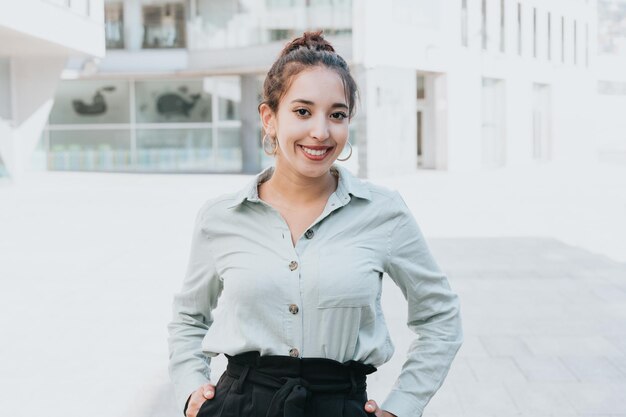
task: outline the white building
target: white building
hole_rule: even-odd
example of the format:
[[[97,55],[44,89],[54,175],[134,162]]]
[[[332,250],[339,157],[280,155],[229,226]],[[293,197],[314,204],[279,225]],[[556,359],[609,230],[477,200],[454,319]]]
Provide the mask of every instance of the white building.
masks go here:
[[[256,172],[271,160],[263,156],[257,108],[262,79],[286,41],[308,29],[323,29],[340,54],[349,61],[362,93],[351,135],[356,154],[346,163],[363,177],[409,173],[417,169],[474,170],[562,158],[586,158],[592,149],[593,119],[590,105],[596,96],[596,81],[593,74],[596,32],[596,0],[396,0],[390,1],[360,0],[128,0],[124,1],[105,0],[107,55],[96,67],[77,60],[58,91],[43,146],[47,151],[49,169],[157,171]]]
[[[626,0],[598,0],[599,25],[598,30],[599,39],[598,52],[596,59],[595,71],[598,81],[598,93],[595,114],[595,136],[598,142],[599,159],[621,163],[626,163]]]
[[[69,56],[104,56],[103,0],[25,0],[15,1],[1,0],[0,5],[0,176],[17,176],[30,166],[33,151],[40,140],[52,106],[54,93]]]

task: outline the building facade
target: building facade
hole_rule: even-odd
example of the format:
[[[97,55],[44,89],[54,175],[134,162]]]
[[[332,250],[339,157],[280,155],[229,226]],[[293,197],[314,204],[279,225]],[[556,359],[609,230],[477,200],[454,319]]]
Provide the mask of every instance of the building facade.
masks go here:
[[[588,155],[594,125],[590,105],[596,97],[597,83],[593,74],[596,32],[596,0],[396,0],[385,2],[370,0],[124,0],[106,0],[104,6],[107,52],[102,60],[76,59],[66,69],[40,146],[48,169],[150,172],[256,172],[272,161],[261,151],[261,129],[257,110],[264,75],[286,42],[306,30],[321,29],[349,64],[360,88],[360,100],[349,136],[355,153],[345,164],[363,177],[411,173],[417,169],[466,170],[486,169]]]
[[[626,0],[598,0],[598,53],[596,59],[595,71],[597,78],[597,90],[595,136],[597,140],[600,160],[625,164],[626,160]]]
[[[69,56],[90,57],[101,57],[105,54],[103,4],[102,0],[22,0],[18,2],[0,2],[0,176],[17,177],[31,166],[32,158],[42,153],[34,151],[41,143],[42,132],[48,120],[56,88]]]

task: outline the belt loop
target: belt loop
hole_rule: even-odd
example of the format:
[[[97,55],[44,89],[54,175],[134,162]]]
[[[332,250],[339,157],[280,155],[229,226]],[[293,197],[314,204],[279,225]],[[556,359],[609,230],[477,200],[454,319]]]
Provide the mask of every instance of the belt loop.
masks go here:
[[[241,374],[236,382],[235,391],[237,394],[241,394],[243,391],[243,385],[248,375],[250,369],[250,365],[245,365],[243,370]]]

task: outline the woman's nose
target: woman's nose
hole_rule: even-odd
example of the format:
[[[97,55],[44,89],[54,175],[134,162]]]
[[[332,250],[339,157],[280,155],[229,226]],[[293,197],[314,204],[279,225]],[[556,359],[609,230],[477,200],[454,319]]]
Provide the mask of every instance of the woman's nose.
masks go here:
[[[314,122],[311,132],[311,136],[318,140],[322,141],[326,140],[329,136],[329,129],[328,122],[325,117],[318,117]]]

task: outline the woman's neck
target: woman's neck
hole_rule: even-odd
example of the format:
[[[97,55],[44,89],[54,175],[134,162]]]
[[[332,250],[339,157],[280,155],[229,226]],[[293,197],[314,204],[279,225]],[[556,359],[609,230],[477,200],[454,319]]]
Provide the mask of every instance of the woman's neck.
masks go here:
[[[272,175],[263,185],[266,196],[270,197],[275,200],[277,199],[284,205],[303,206],[320,200],[321,199],[327,200],[330,195],[336,190],[338,178],[330,171],[320,177],[316,178],[304,177],[292,171],[276,165]]]

